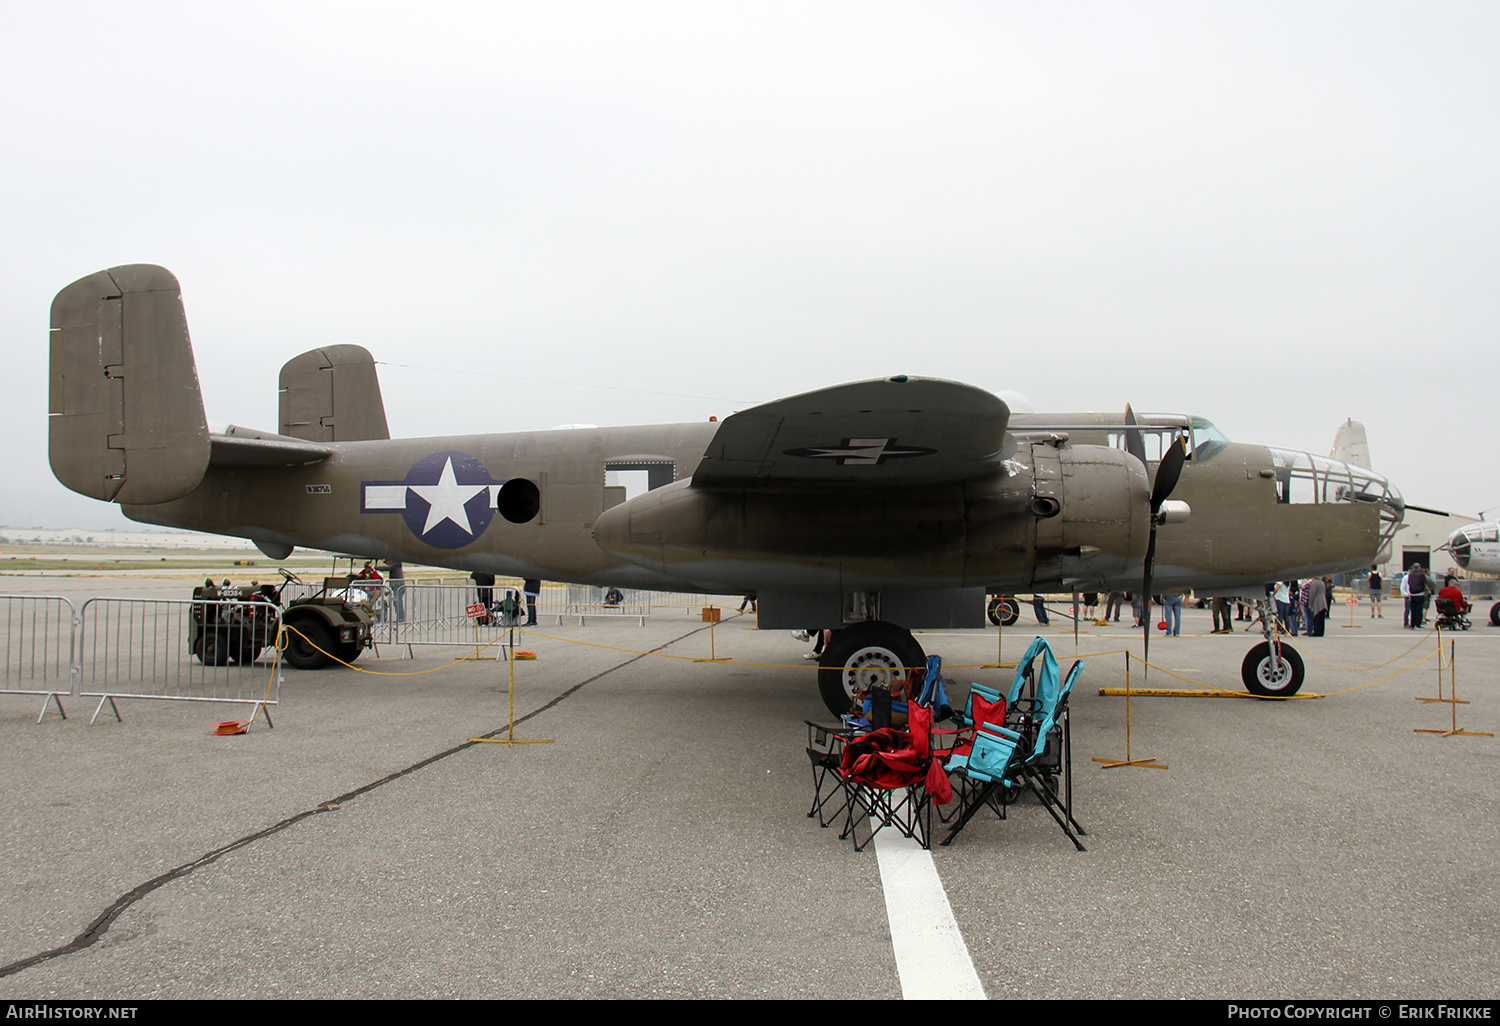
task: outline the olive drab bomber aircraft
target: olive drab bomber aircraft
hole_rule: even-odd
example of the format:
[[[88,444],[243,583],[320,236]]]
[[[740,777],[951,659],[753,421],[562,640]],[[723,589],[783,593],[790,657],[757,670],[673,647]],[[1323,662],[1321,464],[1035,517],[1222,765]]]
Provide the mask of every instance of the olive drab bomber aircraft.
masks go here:
[[[161,266],[127,265],[89,275],[62,289],[52,305],[48,451],[56,478],[75,492],[121,505],[126,516],[143,523],[247,538],[275,560],[299,547],[501,575],[635,589],[758,595],[760,628],[837,628],[820,661],[819,691],[831,711],[845,711],[852,694],[924,661],[912,629],[983,627],[987,595],[1081,591],[1176,592],[1264,597],[1266,582],[1367,567],[1404,515],[1400,494],[1377,473],[1324,457],[1230,441],[1203,418],[1168,415],[1013,414],[1001,398],[970,384],[902,375],[843,384],[757,405],[720,422],[390,439],[373,359],[358,345],[329,345],[292,358],[281,370],[279,430],[211,429],[206,422],[178,281]],[[1248,689],[1266,697],[1294,694],[1303,680],[1300,657],[1268,629],[1241,668]],[[606,482],[608,471],[645,471],[649,490],[632,498]]]

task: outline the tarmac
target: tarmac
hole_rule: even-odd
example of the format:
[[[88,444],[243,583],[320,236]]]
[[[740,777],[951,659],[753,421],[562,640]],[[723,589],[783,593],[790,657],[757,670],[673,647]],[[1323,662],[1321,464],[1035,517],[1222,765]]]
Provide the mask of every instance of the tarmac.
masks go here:
[[[38,697],[0,695],[5,830],[0,845],[0,996],[7,999],[318,998],[898,998],[904,994],[875,846],[861,853],[805,816],[811,795],[804,720],[828,721],[803,644],[730,611],[714,631],[679,612],[636,621],[538,628],[523,639],[536,661],[457,660],[463,649],[383,649],[349,669],[287,673],[271,718],[239,736],[213,736],[211,723],[245,715],[230,706],[135,700],[91,726],[92,701],[75,698],[37,724]],[[1500,949],[1495,924],[1500,863],[1500,749],[1495,738],[1417,733],[1416,728],[1500,728],[1500,629],[1484,625],[1444,638],[1441,674],[1470,705],[1434,704],[1440,674],[1435,636],[1400,629],[1388,602],[1384,621],[1340,606],[1324,638],[1297,639],[1316,699],[1136,698],[1130,702],[1130,753],[1170,768],[1101,768],[1126,753],[1126,701],[1098,691],[1124,685],[1127,648],[1140,658],[1141,630],[1085,625],[1077,638],[1055,609],[1050,628],[1022,622],[1000,634],[1010,662],[1040,632],[1063,660],[1089,656],[1073,704],[1075,814],[1089,832],[1080,854],[1033,799],[1022,798],[1005,821],[985,815],[930,859],[988,998],[1112,998],[1482,1000],[1500,997]],[[1150,681],[1132,664],[1132,686],[1241,689],[1239,663],[1258,635],[1209,635],[1209,611],[1186,609],[1182,638],[1152,637]],[[1003,645],[995,630],[918,633],[956,681],[1008,682],[1009,671],[989,668]],[[0,581],[0,592],[181,595],[182,581],[29,578]],[[467,741],[507,730],[512,668],[516,738],[549,742],[511,745]]]

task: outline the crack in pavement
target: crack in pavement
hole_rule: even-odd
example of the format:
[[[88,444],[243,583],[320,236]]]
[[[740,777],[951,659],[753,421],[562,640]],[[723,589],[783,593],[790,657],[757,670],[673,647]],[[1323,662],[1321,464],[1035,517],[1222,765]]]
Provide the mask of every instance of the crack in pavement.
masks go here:
[[[183,878],[231,853],[278,833],[312,816],[336,810],[347,802],[376,790],[390,783],[484,742],[479,740],[466,741],[289,817],[279,822],[206,853],[139,885],[117,898],[70,943],[34,954],[0,967],[0,978],[10,976],[41,963],[86,949],[99,941],[122,914],[149,894],[171,882]],[[514,721],[519,725],[553,708],[589,684],[711,627],[705,623],[653,649],[636,655],[604,670],[568,688],[541,706]],[[510,723],[480,737],[490,739],[511,729]]]

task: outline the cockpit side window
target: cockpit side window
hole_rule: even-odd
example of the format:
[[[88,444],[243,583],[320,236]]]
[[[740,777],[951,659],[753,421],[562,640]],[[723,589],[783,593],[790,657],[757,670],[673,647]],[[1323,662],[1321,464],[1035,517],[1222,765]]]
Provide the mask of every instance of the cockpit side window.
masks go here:
[[[1188,458],[1198,462],[1206,461],[1225,448],[1229,443],[1229,439],[1211,423],[1203,420],[1193,420],[1191,434],[1191,451]]]

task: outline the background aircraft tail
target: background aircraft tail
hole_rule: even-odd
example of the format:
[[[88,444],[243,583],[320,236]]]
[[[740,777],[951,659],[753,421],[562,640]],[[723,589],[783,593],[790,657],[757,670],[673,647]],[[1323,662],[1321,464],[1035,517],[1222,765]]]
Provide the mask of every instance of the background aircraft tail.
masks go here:
[[[51,311],[49,406],[49,459],[56,478],[71,490],[98,500],[135,504],[156,504],[180,498],[198,486],[208,465],[211,447],[178,281],[169,271],[155,265],[127,265],[92,274],[67,286],[55,297]]]
[[[1350,419],[1338,428],[1331,453],[1331,457],[1354,466],[1372,470],[1365,426]]]

